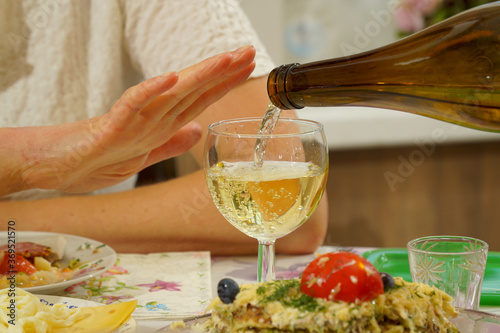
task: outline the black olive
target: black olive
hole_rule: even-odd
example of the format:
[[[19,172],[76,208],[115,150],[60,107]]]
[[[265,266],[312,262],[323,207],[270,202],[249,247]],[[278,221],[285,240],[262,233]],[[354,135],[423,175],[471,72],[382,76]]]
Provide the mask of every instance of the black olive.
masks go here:
[[[227,278],[223,278],[218,284],[217,290],[219,298],[220,298],[223,303],[227,304],[231,304],[235,299],[240,290],[238,285],[234,280]]]
[[[394,287],[395,286],[395,282],[393,277],[389,274],[384,272],[380,272],[380,275],[382,279],[384,287],[384,291],[386,291]]]

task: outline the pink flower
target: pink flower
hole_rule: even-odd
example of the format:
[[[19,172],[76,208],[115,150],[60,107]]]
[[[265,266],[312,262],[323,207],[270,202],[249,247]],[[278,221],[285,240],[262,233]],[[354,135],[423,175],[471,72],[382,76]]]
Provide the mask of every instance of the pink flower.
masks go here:
[[[443,0],[400,0],[399,8],[400,7],[406,8],[413,11],[416,11],[424,15],[428,15],[434,12],[438,6],[442,4]]]
[[[424,15],[427,15],[432,14],[443,1],[444,0],[409,0],[415,4],[415,9],[417,10]]]
[[[167,282],[159,280],[157,280],[153,283],[149,284],[138,284],[138,286],[149,287],[149,292],[154,292],[162,290],[175,291],[181,291],[180,286],[181,288],[181,284],[174,282]]]
[[[425,27],[425,22],[424,18],[421,13],[416,11],[405,8],[401,6],[397,8],[395,16],[395,20],[398,27],[401,31],[410,33],[415,32],[421,30]]]
[[[63,291],[70,294],[73,294],[77,292],[75,291],[74,291],[78,286],[82,286],[85,285],[86,281],[82,281],[82,282],[75,284],[72,285],[68,287]]]
[[[120,266],[115,265],[112,267],[100,276],[111,276],[115,275],[128,274],[128,271],[122,267]]]
[[[122,300],[126,299],[130,299],[133,297],[131,296],[103,296],[102,299],[106,305]]]
[[[401,0],[400,4],[396,10],[395,17],[396,23],[398,27],[401,31],[410,33],[418,31],[425,28],[425,17],[428,15],[433,13],[442,2],[444,0]]]

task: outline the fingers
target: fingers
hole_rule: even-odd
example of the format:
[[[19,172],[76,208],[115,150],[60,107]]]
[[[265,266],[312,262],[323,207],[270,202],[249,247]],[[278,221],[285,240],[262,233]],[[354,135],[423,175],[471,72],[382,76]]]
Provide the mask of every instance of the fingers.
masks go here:
[[[198,142],[202,135],[202,128],[200,124],[196,122],[190,122],[184,126],[164,144],[152,151],[149,155],[146,161],[146,167],[167,159],[177,156],[186,152]]]
[[[196,83],[192,82],[192,89],[183,89],[183,85],[185,82],[184,70],[179,73],[179,84],[170,91],[174,92],[177,89],[182,89],[184,92],[183,97],[191,96],[188,98],[183,100],[175,106],[178,109],[171,112],[175,116],[183,110],[188,105],[192,103],[194,98],[200,96],[208,90],[226,80],[252,64],[255,56],[255,50],[252,46],[248,46],[239,49],[231,53],[233,56],[233,60],[228,69],[223,73],[217,77],[213,77],[210,81],[206,82],[200,81]],[[201,78],[201,74],[196,77]]]
[[[255,56],[255,48],[248,46],[229,53],[225,53],[209,59],[179,72],[179,81],[174,87],[151,102],[144,110],[144,112],[158,112],[158,109],[168,110],[162,114],[163,118],[167,113],[171,117],[175,117],[180,114],[201,95],[234,75],[238,75],[241,71],[249,66],[253,66],[252,62]],[[216,65],[222,61],[227,59],[231,60],[225,69]]]
[[[194,91],[200,89],[206,89],[207,85],[214,85],[214,82],[238,72],[243,68],[250,64],[254,60],[255,54],[255,49],[251,46],[246,46],[229,53],[224,53],[205,60],[198,64],[183,70],[179,72],[179,82],[175,87],[165,94],[176,94],[178,99],[180,100],[189,95]],[[214,70],[214,65],[229,56],[231,61],[223,71],[218,71]]]
[[[176,113],[177,122],[182,123],[190,121],[209,106],[221,98],[235,87],[246,80],[253,71],[255,67],[255,63],[253,61],[251,64],[236,74],[231,76],[228,78],[219,82],[215,85],[202,93],[199,91],[194,92],[191,96],[186,97],[183,101],[182,109],[179,108],[180,113],[173,111],[164,116],[164,121],[169,121],[169,117]]]
[[[221,97],[227,92],[226,90],[245,79],[253,69],[253,60],[255,56],[255,48],[248,46],[232,52],[223,53],[205,60],[178,73],[168,73],[145,81],[128,89],[102,121],[114,132],[120,131],[125,132],[133,127],[138,127],[147,132],[149,127],[158,126],[158,121],[164,120],[168,122],[165,126],[165,130],[175,130],[196,116],[201,110]],[[193,103],[197,107],[190,107]]]

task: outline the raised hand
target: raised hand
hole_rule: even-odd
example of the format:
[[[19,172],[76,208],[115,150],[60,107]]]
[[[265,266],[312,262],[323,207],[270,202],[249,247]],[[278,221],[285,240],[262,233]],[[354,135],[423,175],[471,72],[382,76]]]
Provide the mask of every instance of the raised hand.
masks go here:
[[[125,180],[144,168],[160,161],[180,154],[188,150],[197,142],[201,135],[201,126],[191,121],[208,106],[223,96],[231,89],[248,78],[254,67],[255,48],[245,47],[232,52],[224,53],[203,61],[178,73],[168,73],[148,80],[128,89],[107,114],[80,122],[53,126],[22,128],[16,129],[18,136],[23,138],[20,152],[17,156],[20,165],[11,179],[12,186],[0,188],[0,195],[27,188],[56,189],[69,192],[86,192],[113,185]]]

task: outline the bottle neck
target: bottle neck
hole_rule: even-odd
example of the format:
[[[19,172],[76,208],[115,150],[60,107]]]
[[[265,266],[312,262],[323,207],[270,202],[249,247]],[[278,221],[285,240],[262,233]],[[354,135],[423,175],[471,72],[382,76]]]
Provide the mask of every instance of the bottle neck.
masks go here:
[[[272,103],[281,109],[300,109],[304,106],[295,105],[290,98],[287,91],[287,79],[289,74],[293,68],[299,65],[298,63],[294,63],[290,64],[282,65],[272,70],[272,71],[269,75],[267,84],[268,94]]]

